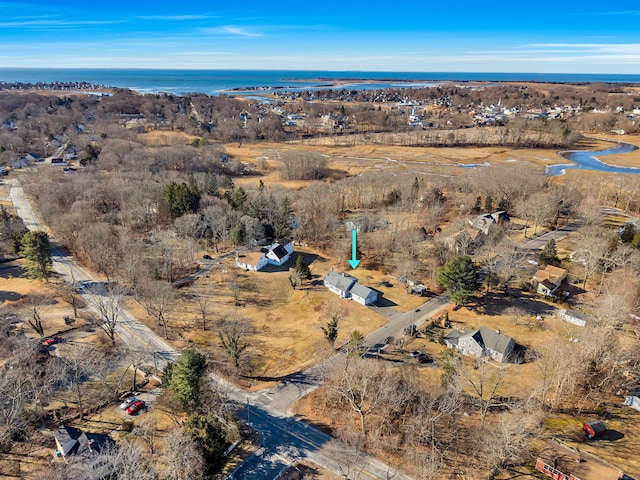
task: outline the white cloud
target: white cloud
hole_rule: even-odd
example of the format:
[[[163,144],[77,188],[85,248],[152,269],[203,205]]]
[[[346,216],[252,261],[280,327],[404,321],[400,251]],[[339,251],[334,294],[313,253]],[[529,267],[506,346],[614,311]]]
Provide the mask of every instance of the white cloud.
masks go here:
[[[125,23],[120,20],[98,20],[74,21],[50,19],[35,19],[31,20],[20,20],[16,21],[0,22],[0,27],[43,27],[70,26],[93,25],[103,25]]]
[[[140,16],[135,18],[146,20],[159,20],[176,21],[199,20],[218,18],[220,17],[203,14],[197,14],[192,15],[162,15]]]
[[[210,34],[218,34],[238,36],[247,37],[261,37],[262,34],[250,31],[243,27],[229,26],[220,26],[222,27],[210,28],[205,28],[201,30],[203,33]]]

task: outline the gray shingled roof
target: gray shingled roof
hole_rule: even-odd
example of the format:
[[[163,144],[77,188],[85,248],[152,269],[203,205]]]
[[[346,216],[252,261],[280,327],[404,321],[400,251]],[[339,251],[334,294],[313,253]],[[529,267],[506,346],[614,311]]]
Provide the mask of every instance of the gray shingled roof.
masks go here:
[[[482,339],[482,342],[486,348],[504,354],[506,353],[506,350],[512,338],[508,336],[486,327],[482,326],[478,331]]]
[[[324,280],[325,285],[330,285],[337,289],[341,291],[346,291],[351,283],[355,280],[357,283],[357,278],[343,272],[339,273],[332,271],[330,271],[327,275]]]
[[[356,283],[350,290],[352,295],[355,295],[362,298],[366,298],[370,293],[377,293],[376,291],[370,288],[358,283]]]

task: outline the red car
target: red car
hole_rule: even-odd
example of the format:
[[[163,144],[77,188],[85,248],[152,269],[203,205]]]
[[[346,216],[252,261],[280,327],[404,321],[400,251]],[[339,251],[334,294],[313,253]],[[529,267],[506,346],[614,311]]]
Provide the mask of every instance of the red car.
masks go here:
[[[127,407],[126,411],[128,415],[131,415],[136,412],[140,410],[145,407],[145,402],[141,400],[136,400],[136,401],[132,403]]]
[[[64,341],[62,336],[55,336],[44,340],[43,344],[46,346],[50,346],[55,345]]]

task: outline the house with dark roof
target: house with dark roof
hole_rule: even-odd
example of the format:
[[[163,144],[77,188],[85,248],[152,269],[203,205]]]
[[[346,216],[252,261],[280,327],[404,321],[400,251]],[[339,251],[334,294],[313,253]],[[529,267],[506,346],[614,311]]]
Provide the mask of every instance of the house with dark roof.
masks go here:
[[[469,224],[475,229],[479,230],[487,236],[490,230],[494,225],[510,221],[508,214],[504,211],[497,211],[493,213],[487,213],[479,215],[473,218],[468,220]]]
[[[487,356],[499,362],[504,362],[508,360],[516,345],[514,339],[508,336],[503,334],[498,330],[493,330],[483,326],[476,330],[470,329],[463,332],[455,329],[444,337],[444,342],[449,348],[453,348],[459,351],[464,355],[472,355],[480,358]]]
[[[293,250],[293,240],[285,238],[266,247],[261,248],[260,251],[238,253],[236,257],[236,266],[248,270],[258,271],[268,265],[281,266],[289,260]]]
[[[350,298],[352,287],[358,282],[357,278],[344,272],[337,273],[339,272],[330,271],[324,279],[324,284],[329,290],[343,298]]]
[[[355,283],[352,287],[350,291],[352,299],[358,303],[366,306],[374,303],[378,300],[378,296],[379,292],[375,290],[365,286],[359,283]]]
[[[100,452],[107,448],[113,447],[114,443],[108,435],[98,433],[84,432],[78,428],[67,426],[69,425],[62,425],[53,433],[56,443],[56,449],[55,454],[56,458],[60,458],[68,463],[71,456],[77,461],[91,463]]]
[[[290,254],[281,244],[276,244],[267,250],[266,254],[267,262],[276,266],[280,266],[286,262],[289,258]]]

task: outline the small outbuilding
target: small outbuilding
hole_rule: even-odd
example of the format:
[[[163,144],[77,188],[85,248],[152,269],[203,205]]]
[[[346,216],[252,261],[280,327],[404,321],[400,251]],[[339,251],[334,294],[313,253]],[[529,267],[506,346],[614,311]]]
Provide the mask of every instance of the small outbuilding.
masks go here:
[[[605,425],[602,421],[597,420],[589,422],[585,422],[583,425],[583,430],[588,440],[596,439],[602,437],[606,433],[607,429]]]
[[[560,309],[557,313],[557,317],[563,320],[578,326],[584,327],[588,321],[588,317],[584,314],[575,310],[565,309]]]
[[[633,390],[628,393],[625,397],[624,405],[629,406],[634,409],[640,411],[640,389],[636,389],[638,390]]]

